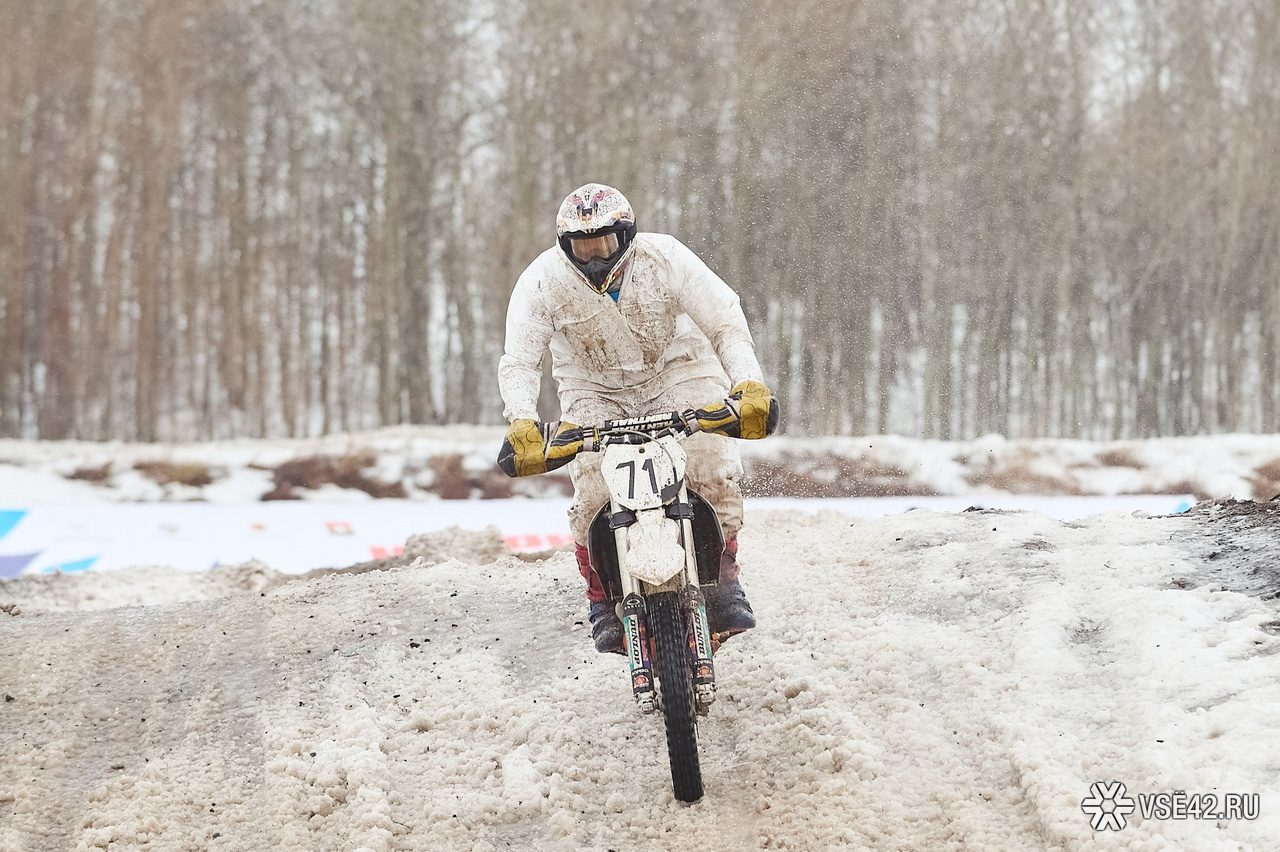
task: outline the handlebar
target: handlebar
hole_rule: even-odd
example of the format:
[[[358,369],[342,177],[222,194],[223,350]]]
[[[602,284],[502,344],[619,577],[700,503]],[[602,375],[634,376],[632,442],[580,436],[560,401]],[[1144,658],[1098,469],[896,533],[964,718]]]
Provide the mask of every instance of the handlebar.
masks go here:
[[[536,457],[526,450],[523,458],[512,443],[511,434],[506,437],[499,452],[498,465],[503,472],[512,477],[548,472],[568,463],[581,452],[597,452],[612,444],[637,444],[652,441],[665,436],[686,436],[702,430],[702,425],[692,413],[669,412],[660,414],[606,421],[600,426],[571,426],[565,429],[559,421],[551,423],[533,423],[529,433],[516,440],[521,446],[535,448]]]
[[[669,436],[686,437],[700,431],[740,439],[739,395],[730,395],[721,406],[659,413],[631,418],[608,420],[598,426],[583,426],[557,421],[543,423],[531,420],[519,421],[521,433],[513,437],[509,432],[499,452],[498,467],[509,476],[523,476],[547,472],[565,465],[582,452],[598,452],[611,444],[639,444]],[[749,437],[762,437],[772,432],[778,417],[777,403],[768,396],[768,421],[761,434]]]
[[[595,449],[611,444],[635,444],[647,442],[669,435],[677,435],[686,436],[700,430],[696,419],[687,418],[678,411],[639,417],[609,420],[599,427],[582,427],[588,443],[595,445],[590,449]]]

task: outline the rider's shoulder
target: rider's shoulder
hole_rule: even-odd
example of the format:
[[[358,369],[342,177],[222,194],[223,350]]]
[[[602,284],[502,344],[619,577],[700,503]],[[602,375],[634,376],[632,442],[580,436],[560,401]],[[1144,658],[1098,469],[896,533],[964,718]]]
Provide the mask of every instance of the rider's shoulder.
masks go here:
[[[638,247],[644,247],[665,249],[676,246],[684,249],[684,245],[674,236],[666,233],[641,231],[636,234],[635,241]]]
[[[693,256],[693,252],[675,236],[669,234],[654,232],[639,232],[635,238],[637,252],[671,263],[683,263]]]
[[[525,269],[518,278],[515,286],[517,290],[535,291],[544,289],[548,283],[567,275],[572,276],[572,270],[558,247],[553,246],[540,253]]]

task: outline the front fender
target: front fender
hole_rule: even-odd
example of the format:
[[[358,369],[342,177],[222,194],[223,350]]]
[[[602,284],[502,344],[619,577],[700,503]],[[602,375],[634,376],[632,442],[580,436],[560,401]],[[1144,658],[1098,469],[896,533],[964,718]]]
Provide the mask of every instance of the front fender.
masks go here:
[[[627,527],[627,556],[625,569],[632,577],[654,586],[659,586],[685,570],[685,552],[680,540],[680,525],[659,509],[637,512],[637,522]]]

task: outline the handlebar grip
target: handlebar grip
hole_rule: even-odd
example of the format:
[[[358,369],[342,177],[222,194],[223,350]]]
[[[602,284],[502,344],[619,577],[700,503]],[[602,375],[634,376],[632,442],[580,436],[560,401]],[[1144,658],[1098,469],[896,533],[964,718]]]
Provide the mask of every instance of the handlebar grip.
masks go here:
[[[497,461],[498,467],[509,477],[534,475],[554,470],[567,464],[585,449],[592,450],[599,444],[599,430],[591,427],[585,428],[561,421],[545,423],[525,419],[513,422],[501,446]]]

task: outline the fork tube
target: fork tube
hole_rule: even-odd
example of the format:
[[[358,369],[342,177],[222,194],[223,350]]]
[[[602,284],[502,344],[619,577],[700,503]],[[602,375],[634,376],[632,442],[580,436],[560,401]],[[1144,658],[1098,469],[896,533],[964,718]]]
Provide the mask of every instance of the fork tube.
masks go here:
[[[621,610],[625,644],[629,664],[633,693],[639,707],[643,712],[653,712],[656,708],[653,677],[649,649],[647,618],[645,600],[640,593],[639,584],[626,570],[627,550],[626,527],[614,529],[615,541],[620,570],[619,574],[623,595]],[[611,505],[611,510],[617,512],[617,507]]]
[[[682,518],[681,525],[686,564],[686,587],[689,591],[692,628],[691,647],[696,702],[703,711],[714,701],[716,688],[712,655],[711,634],[708,626],[705,603],[700,587],[695,546],[691,518]],[[687,486],[682,483],[679,499],[683,505],[689,505]]]

